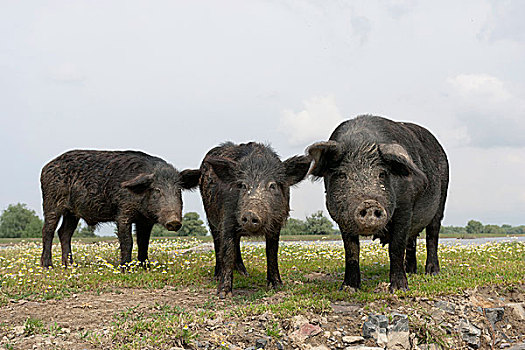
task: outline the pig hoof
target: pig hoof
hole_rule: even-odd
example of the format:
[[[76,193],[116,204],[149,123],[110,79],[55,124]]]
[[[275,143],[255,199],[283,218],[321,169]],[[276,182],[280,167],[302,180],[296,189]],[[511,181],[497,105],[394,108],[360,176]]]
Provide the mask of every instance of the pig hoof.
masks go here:
[[[232,293],[231,291],[227,291],[221,290],[223,291],[218,291],[218,295],[219,299],[233,298],[232,297]]]
[[[407,281],[403,283],[399,282],[397,283],[391,283],[389,289],[390,292],[393,293],[397,290],[403,291],[407,291],[409,290]]]
[[[439,267],[436,266],[432,264],[433,265],[427,265],[425,271],[426,269],[426,274],[433,275],[437,275],[439,272]]]
[[[149,261],[147,260],[139,262],[139,266],[146,270],[149,270],[151,266]]]
[[[352,287],[348,285],[343,284],[339,289],[341,291],[343,291],[349,293],[356,293],[358,288]]]
[[[281,288],[283,285],[282,281],[268,281],[267,283],[267,287],[273,289],[277,290]]]
[[[241,275],[246,277],[249,276],[249,275],[244,265],[237,265],[235,268],[236,271]]]

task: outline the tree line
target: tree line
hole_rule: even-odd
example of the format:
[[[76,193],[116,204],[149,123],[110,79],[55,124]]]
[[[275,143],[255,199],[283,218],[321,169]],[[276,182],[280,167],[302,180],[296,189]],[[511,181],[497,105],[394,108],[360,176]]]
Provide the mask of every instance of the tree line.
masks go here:
[[[512,226],[507,224],[500,225],[489,224],[485,225],[479,221],[475,220],[469,220],[466,226],[463,227],[459,226],[442,226],[440,233],[449,234],[470,234],[474,235],[479,234],[501,234],[508,235],[525,234],[525,225],[516,226]]]
[[[38,216],[34,210],[28,208],[25,203],[10,204],[0,215],[0,238],[22,238],[41,237],[42,233],[43,221]],[[335,228],[333,222],[324,216],[323,212],[320,210],[308,216],[303,220],[295,218],[289,218],[281,231],[281,235],[321,235],[340,234],[339,230]],[[500,226],[492,224],[485,225],[475,220],[469,220],[466,226],[442,226],[440,233],[445,234],[471,234],[475,235],[492,234],[501,234],[508,235],[525,234],[525,225],[513,226],[506,224]],[[197,212],[186,212],[183,217],[181,229],[177,232],[170,232],[160,225],[153,225],[152,236],[162,237],[167,236],[206,236],[209,232]],[[96,227],[87,225],[81,221],[74,234],[75,237],[95,237]]]

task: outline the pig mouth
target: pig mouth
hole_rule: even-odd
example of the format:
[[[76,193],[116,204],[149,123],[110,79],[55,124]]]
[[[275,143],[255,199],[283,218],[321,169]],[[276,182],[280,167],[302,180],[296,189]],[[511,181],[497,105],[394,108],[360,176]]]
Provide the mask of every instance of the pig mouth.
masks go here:
[[[178,231],[182,226],[182,221],[179,215],[170,215],[168,216],[161,216],[158,220],[159,223],[163,226],[169,231]]]

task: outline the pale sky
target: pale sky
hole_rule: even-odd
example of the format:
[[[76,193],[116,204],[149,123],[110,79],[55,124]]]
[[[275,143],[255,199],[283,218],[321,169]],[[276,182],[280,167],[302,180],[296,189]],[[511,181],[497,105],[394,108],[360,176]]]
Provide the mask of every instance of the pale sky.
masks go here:
[[[0,211],[12,203],[25,202],[41,216],[40,171],[45,163],[69,149],[135,149],[159,156],[181,169],[198,167],[207,150],[226,140],[270,142],[283,159],[303,152],[310,143],[326,139],[341,121],[363,114],[376,114],[400,121],[410,121],[425,126],[437,136],[447,152],[451,166],[451,178],[444,225],[464,225],[472,218],[484,223],[525,225],[525,1],[419,1],[415,0],[351,1],[292,0],[246,1],[0,1],[0,161]],[[325,207],[322,182],[306,181],[292,190],[291,216],[301,218]],[[198,192],[184,193],[184,211],[204,212]]]

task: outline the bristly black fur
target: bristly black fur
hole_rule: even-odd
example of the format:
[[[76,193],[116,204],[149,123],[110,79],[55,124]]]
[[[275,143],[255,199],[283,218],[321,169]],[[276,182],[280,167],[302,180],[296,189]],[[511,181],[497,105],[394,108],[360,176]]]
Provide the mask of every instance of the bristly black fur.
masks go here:
[[[246,235],[263,235],[266,239],[268,266],[267,277],[268,281],[274,288],[282,284],[278,269],[277,258],[278,245],[280,230],[289,214],[289,188],[300,181],[305,177],[310,165],[310,159],[305,156],[292,157],[283,162],[270,146],[253,142],[238,145],[227,142],[210,150],[205,157],[200,168],[202,175],[200,182],[200,190],[209,224],[214,240],[216,255],[216,265],[215,274],[219,281],[218,292],[221,297],[232,292],[232,275],[234,267],[242,273],[247,273],[240,252],[240,237]]]
[[[193,182],[195,187],[200,176],[200,172],[189,174],[183,172],[183,177],[174,167],[163,160],[138,151],[110,151],[74,150],[62,154],[44,166],[41,175],[41,182],[44,216],[42,266],[47,267],[51,266],[51,247],[54,233],[60,219],[64,220],[58,232],[62,248],[62,263],[66,265],[72,262],[71,249],[71,238],[81,217],[91,226],[104,222],[116,222],[121,249],[121,264],[131,261],[132,238],[131,233],[131,224],[136,223],[139,262],[144,262],[147,258],[147,253],[151,229],[154,223],[160,223],[174,230],[180,225],[182,208],[181,189],[191,187],[187,184]]]
[[[407,289],[406,272],[416,272],[415,248],[417,235],[426,227],[427,253],[426,273],[439,273],[439,263],[437,255],[437,241],[447,195],[449,176],[448,160],[442,147],[429,131],[415,124],[396,122],[380,117],[365,115],[343,122],[334,130],[329,140],[314,144],[306,150],[315,161],[311,172],[313,176],[324,179],[327,207],[331,216],[340,226],[345,246],[346,258],[345,278],[343,284],[356,288],[360,287],[359,256],[359,241],[356,237],[364,234],[379,238],[384,245],[388,243],[391,263],[390,278],[392,289]]]

